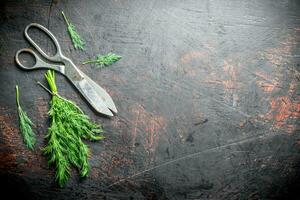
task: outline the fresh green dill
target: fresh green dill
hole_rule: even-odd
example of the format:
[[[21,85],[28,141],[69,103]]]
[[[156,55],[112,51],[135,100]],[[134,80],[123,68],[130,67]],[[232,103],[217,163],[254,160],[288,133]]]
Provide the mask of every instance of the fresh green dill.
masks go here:
[[[94,140],[100,140],[105,138],[102,135],[103,131],[100,125],[98,125],[91,121],[89,117],[83,113],[83,111],[73,102],[60,96],[57,91],[54,71],[49,71],[44,75],[49,85],[51,91],[49,91],[52,95],[52,99],[50,105],[49,115],[51,119],[51,124],[46,137],[48,143],[43,150],[46,155],[48,155],[48,165],[56,165],[56,180],[61,187],[65,185],[69,178],[71,173],[70,169],[72,164],[78,169],[81,177],[85,177],[88,175],[90,167],[88,161],[88,157],[90,153],[88,146],[83,143],[82,139]]]
[[[88,60],[82,63],[83,64],[96,64],[100,67],[98,68],[102,68],[106,66],[110,65],[115,62],[121,59],[122,57],[113,53],[108,53],[110,54],[102,55],[98,55],[95,60]]]
[[[32,129],[33,124],[32,122],[20,105],[20,99],[19,101],[20,96],[19,89],[18,85],[16,85],[16,99],[18,110],[19,120],[19,124],[21,135],[22,133],[23,140],[28,149],[33,150],[34,146],[36,142],[36,136]]]
[[[67,25],[67,28],[69,33],[72,40],[73,46],[74,44],[75,49],[79,49],[84,50],[85,43],[83,39],[81,37],[77,32],[75,26],[71,23],[69,21],[65,15],[63,11],[62,13],[63,17]]]

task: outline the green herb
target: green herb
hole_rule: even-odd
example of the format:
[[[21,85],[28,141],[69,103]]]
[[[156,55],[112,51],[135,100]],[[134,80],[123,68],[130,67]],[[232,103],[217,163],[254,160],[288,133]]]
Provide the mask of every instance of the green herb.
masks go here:
[[[88,60],[82,63],[83,64],[97,64],[99,67],[100,68],[110,65],[115,62],[121,59],[122,57],[118,55],[111,53],[110,53],[106,55],[98,55],[95,60]]]
[[[85,43],[84,41],[77,32],[74,25],[71,23],[69,21],[66,17],[63,11],[62,13],[63,17],[67,25],[68,31],[72,40],[73,46],[74,44],[75,49],[79,49],[84,50]]]
[[[36,142],[36,136],[31,127],[33,124],[29,117],[27,116],[26,112],[24,112],[20,105],[19,96],[19,88],[17,84],[16,86],[16,99],[18,110],[20,131],[22,135],[23,139],[24,142],[28,149],[33,150],[33,148]]]
[[[100,125],[98,125],[91,121],[75,103],[62,97],[58,94],[55,82],[55,76],[54,71],[49,70],[45,75],[51,91],[49,90],[39,83],[43,87],[52,94],[52,98],[50,106],[49,115],[51,119],[51,124],[46,137],[48,144],[43,150],[45,154],[49,156],[48,164],[50,165],[54,164],[56,167],[56,180],[62,188],[70,177],[70,169],[71,165],[75,166],[79,170],[81,177],[87,177],[90,167],[88,162],[89,150],[88,146],[82,142],[82,138],[90,140],[99,140],[104,139],[104,136],[100,135],[103,131]]]

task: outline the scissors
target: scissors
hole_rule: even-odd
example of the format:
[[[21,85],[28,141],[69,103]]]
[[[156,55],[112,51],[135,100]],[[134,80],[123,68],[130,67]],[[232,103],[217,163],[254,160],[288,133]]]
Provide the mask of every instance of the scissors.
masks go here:
[[[96,111],[105,115],[110,116],[114,116],[113,112],[117,113],[116,107],[112,99],[108,93],[101,87],[97,83],[92,80],[85,74],[74,64],[70,58],[68,58],[62,54],[62,51],[57,39],[48,29],[41,25],[36,23],[32,23],[25,27],[24,33],[25,37],[28,41],[42,56],[46,60],[54,62],[56,64],[48,63],[43,60],[31,49],[27,48],[21,49],[16,52],[15,59],[16,62],[19,67],[25,70],[45,69],[51,69],[59,72],[67,77],[70,81],[79,91],[83,96]],[[52,40],[56,48],[56,53],[52,56],[47,55],[32,39],[29,35],[28,30],[32,27],[37,28],[49,36]],[[27,67],[22,64],[19,59],[19,55],[22,53],[28,53],[33,55],[35,59],[35,63],[32,67]]]

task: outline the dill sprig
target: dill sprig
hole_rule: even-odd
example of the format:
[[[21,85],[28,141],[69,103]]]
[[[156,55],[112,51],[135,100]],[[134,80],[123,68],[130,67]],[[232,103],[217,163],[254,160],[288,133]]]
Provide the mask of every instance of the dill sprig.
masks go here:
[[[20,94],[19,93],[19,88],[17,84],[16,86],[16,100],[18,109],[19,121],[20,132],[21,132],[23,138],[23,142],[24,142],[28,149],[33,150],[34,146],[36,142],[36,136],[32,129],[33,124],[29,117],[27,115],[25,111],[24,112],[21,106],[20,107],[20,102],[19,98]]]
[[[46,137],[48,144],[43,150],[45,154],[49,156],[48,165],[56,165],[56,180],[62,188],[70,177],[70,169],[71,165],[75,166],[79,171],[81,177],[85,177],[88,175],[90,167],[88,161],[88,157],[90,153],[88,146],[82,142],[82,138],[90,140],[100,140],[105,138],[100,134],[104,132],[100,126],[91,121],[89,117],[83,113],[83,111],[73,102],[60,96],[57,92],[57,88],[55,82],[55,76],[54,71],[49,70],[45,75],[51,91],[48,91],[52,94],[52,98],[50,106],[49,115],[51,119],[51,124]]]
[[[79,49],[84,50],[85,43],[83,39],[81,37],[77,32],[75,26],[71,23],[69,21],[65,15],[63,11],[62,13],[63,17],[67,25],[67,28],[69,33],[72,40],[73,46],[74,44],[75,49]]]
[[[83,64],[96,64],[100,67],[98,68],[102,68],[106,66],[110,65],[115,62],[121,59],[122,57],[113,53],[109,53],[105,55],[98,55],[95,60],[88,60],[82,63]]]

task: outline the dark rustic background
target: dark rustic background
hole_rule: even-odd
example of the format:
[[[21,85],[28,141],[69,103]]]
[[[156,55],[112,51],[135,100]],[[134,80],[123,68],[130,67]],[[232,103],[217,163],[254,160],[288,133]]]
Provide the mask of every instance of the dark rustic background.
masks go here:
[[[300,69],[300,1],[296,0],[225,0],[163,0],[119,0],[55,1],[2,1],[0,9],[0,138],[0,168],[2,191],[15,190],[9,193],[11,197],[18,193],[23,194],[23,198],[38,199],[243,199],[289,199],[300,190],[300,145],[299,126],[300,106],[299,89]],[[37,22],[49,28],[57,37],[65,53],[82,70],[111,94],[119,111],[118,115],[110,119],[95,114],[78,93],[63,76],[58,76],[57,84],[61,95],[73,100],[94,120],[103,124],[107,138],[102,142],[89,143],[92,153],[90,163],[92,168],[88,179],[80,180],[75,169],[68,184],[62,190],[54,183],[54,167],[48,168],[46,158],[40,150],[45,144],[44,138],[49,122],[47,115],[50,96],[37,85],[35,81],[44,81],[43,70],[28,72],[20,70],[13,61],[16,50],[29,46],[23,35],[24,27],[32,22]],[[20,84],[22,105],[36,125],[38,142],[33,153],[25,148],[19,133],[14,88],[16,84]],[[81,61],[112,51],[123,56],[120,61],[107,68],[98,70],[93,66],[82,66]],[[60,11],[66,13],[86,41],[86,51],[74,51]],[[36,39],[50,51],[52,46],[38,34]]]

